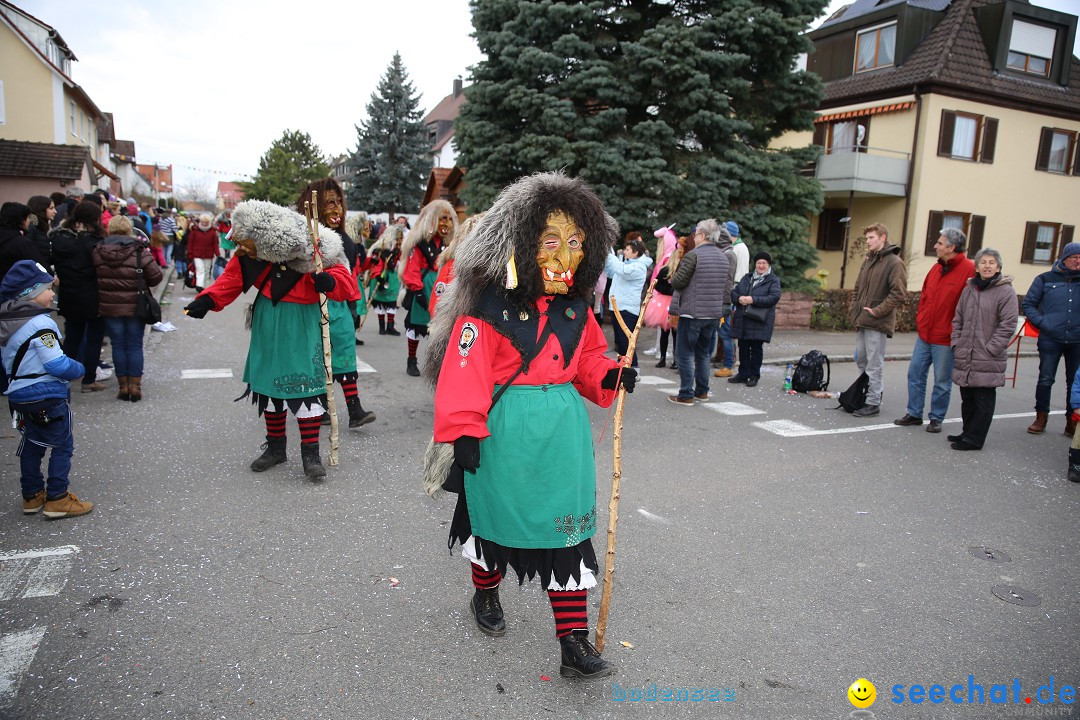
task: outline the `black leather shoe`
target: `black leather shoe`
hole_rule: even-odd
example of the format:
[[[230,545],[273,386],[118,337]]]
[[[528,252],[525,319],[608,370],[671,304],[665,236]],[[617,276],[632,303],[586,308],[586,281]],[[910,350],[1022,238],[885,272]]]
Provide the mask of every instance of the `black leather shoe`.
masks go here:
[[[596,679],[615,675],[616,667],[602,658],[600,654],[588,639],[587,634],[573,633],[560,639],[561,651],[561,660],[560,675],[564,677],[574,677],[584,679]]]
[[[1070,465],[1068,469],[1067,475],[1067,479],[1071,482],[1076,483],[1080,483],[1080,467],[1074,465]]]
[[[937,420],[930,420],[926,428],[926,432],[936,434],[942,432],[942,422]]]
[[[754,387],[758,384],[759,378],[755,377],[750,377],[746,379],[745,385],[748,387]]]
[[[349,417],[349,428],[355,428],[360,427],[374,421],[376,417],[372,411],[364,410],[360,402],[359,397],[355,397],[346,400]]]
[[[326,470],[321,461],[319,443],[301,443],[301,456],[305,475],[312,481],[319,481],[326,477]]]
[[[946,438],[947,441],[952,442],[956,442],[961,440],[963,436],[961,433],[956,435],[948,435]]]
[[[748,382],[748,378],[737,374],[728,378],[727,381],[728,383],[737,384],[743,384]]]
[[[893,424],[899,426],[918,426],[923,424],[923,419],[912,416],[910,414],[906,414],[902,417],[893,421]]]
[[[498,637],[505,635],[506,629],[503,611],[499,598],[498,587],[491,589],[477,589],[470,603],[470,608],[473,613],[478,629],[489,636]]]
[[[658,363],[654,366],[658,368],[663,368],[667,367],[666,359],[662,359],[657,362]]]
[[[324,412],[321,418],[321,426],[330,426],[332,423],[331,418],[328,412]]]
[[[421,374],[418,367],[418,362],[417,358],[407,358],[407,375],[415,377],[419,377]]]
[[[965,451],[974,450],[980,450],[981,448],[972,444],[968,442],[963,439],[958,440],[958,441],[951,443],[952,449],[957,450]]]
[[[286,437],[280,438],[268,438],[266,443],[263,445],[264,451],[262,455],[251,463],[250,467],[253,472],[263,472],[279,464],[287,462],[286,449]]]

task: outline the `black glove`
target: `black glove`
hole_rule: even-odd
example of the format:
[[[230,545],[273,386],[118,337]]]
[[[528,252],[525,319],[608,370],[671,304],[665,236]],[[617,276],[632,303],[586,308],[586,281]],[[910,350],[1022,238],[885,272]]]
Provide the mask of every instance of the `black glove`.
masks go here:
[[[201,319],[205,317],[208,312],[214,308],[214,302],[206,295],[199,295],[187,306],[184,309],[187,315],[192,318]]]
[[[321,272],[312,274],[315,288],[319,293],[326,294],[332,292],[336,286],[336,281],[333,276],[326,272]]]
[[[460,437],[454,441],[454,446],[455,462],[465,470],[473,473],[479,467],[480,461],[480,452],[479,439],[475,437],[466,435]]]
[[[621,383],[628,393],[633,393],[638,373],[634,368],[630,367],[622,368]],[[620,368],[616,367],[609,370],[605,376],[601,383],[601,388],[616,391]]]
[[[428,299],[426,295],[423,291],[417,291],[414,297],[416,302],[426,309],[428,305]]]

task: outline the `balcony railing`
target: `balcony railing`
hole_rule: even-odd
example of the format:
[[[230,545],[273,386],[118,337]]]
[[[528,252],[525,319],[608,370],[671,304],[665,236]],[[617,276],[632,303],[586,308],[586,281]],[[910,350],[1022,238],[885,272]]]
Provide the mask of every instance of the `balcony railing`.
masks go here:
[[[866,147],[848,148],[833,148],[826,154],[819,157],[816,164],[815,175],[826,193],[851,192],[866,196],[888,196],[905,197],[911,154],[882,148]]]

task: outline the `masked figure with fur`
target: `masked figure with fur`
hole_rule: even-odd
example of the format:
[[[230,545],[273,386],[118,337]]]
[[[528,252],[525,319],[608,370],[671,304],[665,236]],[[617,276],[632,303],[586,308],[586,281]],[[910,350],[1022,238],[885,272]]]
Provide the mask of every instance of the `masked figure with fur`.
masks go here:
[[[318,206],[316,214],[320,223],[334,231],[339,236],[347,263],[353,278],[349,285],[350,292],[346,303],[328,299],[333,379],[341,385],[346,401],[350,428],[358,428],[375,420],[375,414],[362,407],[357,386],[358,380],[355,331],[358,324],[357,307],[362,298],[359,279],[360,270],[366,259],[366,252],[361,244],[357,244],[345,230],[345,200],[339,184],[332,178],[325,178],[310,183],[302,190],[296,204],[296,210],[304,215],[305,203],[310,203],[313,190],[316,194]],[[322,425],[330,425],[330,418],[327,413],[322,419]]]
[[[370,247],[369,262],[369,285],[368,290],[372,295],[372,305],[378,318],[379,334],[397,336],[401,334],[395,327],[396,312],[400,287],[398,269],[405,229],[401,226],[395,224],[387,227],[376,242]]]
[[[427,336],[430,319],[429,301],[438,273],[437,258],[453,237],[457,227],[457,216],[452,206],[446,200],[434,200],[422,209],[416,225],[408,234],[403,244],[401,255],[404,261],[399,268],[399,273],[407,291],[402,304],[406,311],[405,323],[408,346],[407,373],[411,376],[420,376],[417,358],[417,350],[420,336]]]
[[[192,318],[203,318],[210,311],[220,311],[253,286],[258,290],[251,311],[251,335],[243,379],[254,404],[265,419],[267,432],[265,452],[250,465],[252,470],[259,473],[286,461],[286,417],[289,410],[296,416],[301,436],[301,454],[305,475],[316,481],[327,474],[320,460],[319,433],[326,402],[326,380],[323,357],[319,292],[340,303],[355,295],[355,279],[349,268],[339,235],[331,229],[320,226],[320,246],[324,271],[314,273],[314,251],[305,218],[289,209],[268,202],[253,200],[239,203],[232,213],[232,234],[238,248],[217,281],[197,295],[184,311]]]
[[[607,342],[587,302],[618,232],[617,223],[605,212],[599,199],[584,183],[556,172],[525,177],[504,190],[455,255],[455,277],[438,305],[424,371],[435,386],[434,442],[453,445],[453,460],[445,488],[459,493],[448,545],[462,544],[463,555],[470,560],[475,593],[470,604],[479,630],[492,636],[503,636],[506,627],[497,589],[510,564],[521,582],[538,576],[551,601],[561,652],[563,677],[599,678],[615,672],[588,641],[587,591],[595,585],[598,566],[591,540],[597,525],[595,467],[591,433],[583,397],[605,408],[613,402],[619,382],[632,391],[637,373],[606,356]]]

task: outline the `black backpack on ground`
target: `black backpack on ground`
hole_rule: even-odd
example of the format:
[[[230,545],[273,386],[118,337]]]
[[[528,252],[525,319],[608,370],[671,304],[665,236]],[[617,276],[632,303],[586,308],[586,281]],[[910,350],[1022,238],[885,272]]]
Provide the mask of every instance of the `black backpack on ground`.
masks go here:
[[[842,409],[846,412],[851,413],[865,406],[868,392],[869,380],[867,373],[863,372],[848,389],[842,392],[838,397],[839,403],[838,409]]]
[[[823,353],[817,350],[811,350],[803,355],[796,365],[792,374],[792,389],[801,393],[813,391],[823,391],[827,389],[830,381],[831,371],[828,357]]]

